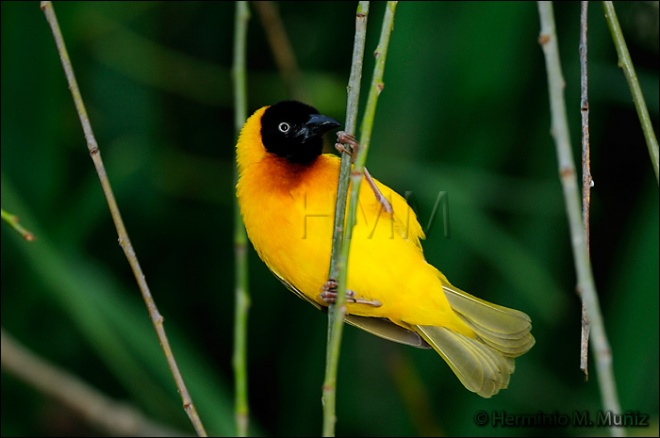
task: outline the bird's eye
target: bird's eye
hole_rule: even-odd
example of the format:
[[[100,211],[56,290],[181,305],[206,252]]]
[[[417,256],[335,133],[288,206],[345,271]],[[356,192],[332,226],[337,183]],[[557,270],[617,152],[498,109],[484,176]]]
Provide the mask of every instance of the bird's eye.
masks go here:
[[[287,133],[290,129],[290,125],[289,124],[285,122],[281,122],[278,126],[279,131],[283,133]]]

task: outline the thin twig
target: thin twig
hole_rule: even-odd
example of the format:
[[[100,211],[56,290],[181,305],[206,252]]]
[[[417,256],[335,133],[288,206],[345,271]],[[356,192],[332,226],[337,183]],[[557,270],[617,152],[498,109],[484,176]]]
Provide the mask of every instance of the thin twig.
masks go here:
[[[618,56],[618,65],[622,68],[627,81],[631,90],[633,101],[639,117],[657,182],[660,184],[659,157],[659,151],[658,142],[655,133],[634,67],[622,32],[620,27],[613,3],[610,1],[604,1],[603,4],[606,20],[610,29]]]
[[[247,236],[238,205],[237,198],[234,200],[234,240],[235,262],[235,316],[233,364],[235,383],[235,415],[237,436],[247,436],[249,428],[248,380],[247,371],[247,341],[248,311],[250,304],[250,298],[248,284]],[[233,75],[235,102],[235,129],[237,138],[247,117],[246,52],[248,22],[251,15],[246,1],[240,1],[236,3],[235,20]],[[234,188],[238,179],[238,172],[235,166],[234,171]]]
[[[607,337],[596,291],[589,257],[581,214],[577,180],[575,173],[575,167],[572,155],[566,110],[563,93],[564,82],[558,50],[552,2],[544,1],[538,3],[541,26],[539,41],[545,56],[549,90],[552,124],[551,133],[555,140],[558,158],[560,179],[563,187],[579,290],[586,308],[591,328],[591,345],[596,361],[596,368],[605,410],[617,415],[621,412],[612,367],[612,355]],[[619,436],[624,433],[622,428],[614,426],[610,430],[612,435]]]
[[[341,246],[341,251],[336,263],[339,268],[337,278],[337,301],[333,310],[334,316],[328,342],[329,358],[323,397],[324,405],[328,402],[334,404],[336,385],[336,374],[343,321],[346,310],[345,305],[345,297],[347,282],[348,261],[352,232],[356,220],[357,202],[373,124],[378,97],[383,88],[383,79],[385,62],[397,4],[397,1],[389,1],[386,8],[381,31],[380,39],[374,55],[376,60],[365,111],[361,128],[360,147],[354,159],[353,169],[350,173],[350,181],[351,185],[348,206],[341,204],[338,195],[337,210],[346,208],[346,226]],[[324,413],[324,436],[333,436],[336,419],[334,415],[334,405],[328,413]],[[358,19],[360,14],[361,3],[358,9]],[[336,225],[344,222],[335,222]]]
[[[37,389],[41,392],[57,400],[77,413],[90,424],[103,430],[111,436],[182,436],[183,432],[174,430],[153,421],[132,406],[111,399],[75,376],[36,355],[7,333],[2,328],[0,332],[2,353],[1,358],[3,372],[8,372]]]
[[[582,147],[582,214],[584,226],[587,251],[589,254],[590,244],[590,190],[593,183],[590,168],[589,116],[588,85],[588,61],[587,57],[588,47],[587,41],[588,15],[588,1],[581,1],[580,41],[579,50],[580,55],[581,75],[581,93]],[[584,302],[582,303],[581,342],[580,367],[588,381],[588,354],[589,332],[589,322]]]
[[[9,213],[3,209],[0,210],[2,220],[8,224],[17,232],[27,241],[32,241],[36,239],[33,234],[22,226],[19,222],[19,218],[16,216]]]
[[[337,374],[344,315],[345,315],[346,289],[345,281],[343,285],[338,285],[336,303],[329,305],[328,316],[328,331],[325,375],[322,396],[323,416],[323,436],[334,436],[336,420],[336,398]],[[356,24],[351,69],[347,90],[347,106],[345,132],[353,134],[356,130],[359,99],[369,7],[369,1],[362,1],[358,3],[356,14]],[[340,258],[343,241],[347,198],[352,156],[342,152],[335,210],[334,227],[329,274],[329,279],[337,279],[342,271],[346,271],[346,262]]]
[[[370,143],[378,98],[384,87],[383,77],[387,52],[389,44],[389,39],[393,28],[394,16],[398,2],[396,1],[388,1],[386,9],[379,42],[374,55],[376,60],[372,80],[361,126],[360,147],[354,161],[354,168],[351,177],[353,185],[351,192],[351,204],[357,205],[357,197],[359,193],[360,183],[367,156]],[[351,229],[354,222],[349,222],[347,228],[347,232]]]
[[[51,2],[41,2],[41,7],[51,28],[62,64],[82,126],[90,155],[93,161],[119,237],[119,242],[132,269],[146,305],[159,340],[182,400],[184,409],[191,421],[198,435],[206,437],[206,433],[182,377],[170,346],[163,324],[163,318],[157,308],[150,291],[125,227],[110,184],[100,153],[75,76],[54,10]]]
[[[299,70],[294,52],[279,13],[278,8],[276,3],[272,1],[253,1],[252,4],[257,12],[267,36],[275,60],[288,92],[292,98],[300,101],[307,102],[311,100]]]

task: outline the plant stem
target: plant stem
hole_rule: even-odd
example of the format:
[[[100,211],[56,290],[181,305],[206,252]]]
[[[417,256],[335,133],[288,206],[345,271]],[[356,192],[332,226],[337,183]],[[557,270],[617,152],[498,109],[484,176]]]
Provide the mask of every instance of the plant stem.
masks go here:
[[[8,224],[17,232],[27,241],[32,241],[36,239],[33,234],[22,226],[19,222],[18,217],[2,209],[1,212],[1,216],[2,220]]]
[[[570,229],[573,253],[578,281],[578,289],[582,296],[590,324],[592,350],[596,358],[596,368],[605,410],[617,414],[621,412],[612,367],[612,355],[607,337],[595,287],[581,214],[577,180],[571,149],[567,117],[563,93],[564,81],[560,63],[553,11],[552,2],[543,1],[538,3],[541,26],[539,41],[543,49],[546,61],[552,122],[552,134],[555,140],[558,158],[560,179],[562,184]],[[622,428],[614,426],[610,429],[611,435],[618,436],[624,433]]]
[[[0,334],[2,355],[1,359],[3,372],[8,372],[53,399],[61,403],[78,414],[86,421],[102,430],[110,436],[181,436],[185,431],[174,430],[164,425],[157,423],[146,416],[137,408],[120,401],[114,400],[76,376],[39,356],[29,350],[17,340],[2,328]]]
[[[40,6],[46,17],[52,31],[65,74],[84,133],[90,155],[93,161],[119,237],[119,242],[132,269],[141,292],[171,372],[182,400],[184,409],[199,436],[206,436],[206,432],[195,408],[175,359],[164,328],[163,319],[157,308],[131,243],[117,204],[101,157],[100,150],[94,135],[80,91],[78,87],[74,72],[53,7],[51,2],[44,1]]]
[[[658,142],[654,130],[635,70],[622,32],[620,27],[613,3],[610,1],[604,1],[603,6],[605,13],[605,17],[612,35],[619,60],[618,65],[622,68],[627,81],[631,90],[633,101],[639,117],[657,182],[660,183]]]
[[[234,348],[232,360],[235,382],[235,416],[237,436],[247,436],[249,429],[249,413],[247,359],[247,335],[250,300],[248,278],[247,238],[236,196],[234,202],[234,237],[235,277]],[[234,87],[235,109],[235,129],[237,138],[247,117],[246,52],[248,23],[250,16],[248,5],[246,1],[240,1],[236,3],[235,18],[234,53],[232,72]],[[238,179],[238,171],[235,165],[233,179],[235,188]]]
[[[336,375],[343,322],[343,318],[346,311],[345,304],[345,296],[347,283],[348,257],[350,249],[350,241],[357,211],[357,199],[364,169],[378,97],[383,88],[383,77],[389,39],[393,26],[394,15],[398,1],[389,1],[387,5],[383,21],[379,43],[375,53],[376,61],[366,107],[361,128],[360,147],[354,159],[353,169],[350,173],[350,193],[348,206],[342,202],[338,193],[336,211],[346,209],[346,218],[344,235],[339,256],[335,261],[338,275],[333,278],[337,280],[337,301],[333,308],[328,311],[335,315],[329,332],[327,365],[323,399],[324,405],[324,436],[334,436],[335,417]],[[335,229],[344,222],[335,217]],[[357,18],[360,19],[362,2],[358,8]],[[333,245],[333,259],[337,256]],[[351,167],[349,162],[345,167]],[[367,13],[361,12],[365,17]]]
[[[336,381],[345,308],[345,283],[342,290],[339,284],[336,304],[329,304],[328,315],[328,331],[325,374],[322,397],[323,415],[323,436],[334,436],[336,420]],[[345,131],[350,134],[354,134],[357,124],[357,118],[363,63],[369,5],[369,1],[360,1],[356,13],[356,24],[351,69],[347,90],[347,109]],[[346,270],[345,260],[340,259],[343,240],[347,197],[351,164],[351,156],[344,152],[341,157],[340,172],[338,180],[337,196],[335,210],[331,259],[329,270],[329,279],[337,279],[342,271]]]
[[[581,91],[582,139],[582,215],[584,226],[587,251],[589,254],[590,242],[590,190],[593,182],[590,169],[589,119],[588,82],[588,64],[587,53],[588,49],[587,38],[587,24],[588,1],[581,1],[580,43],[579,48],[581,72]],[[588,354],[589,332],[589,322],[585,306],[583,301],[582,306],[580,367],[585,375],[585,379],[588,379]]]

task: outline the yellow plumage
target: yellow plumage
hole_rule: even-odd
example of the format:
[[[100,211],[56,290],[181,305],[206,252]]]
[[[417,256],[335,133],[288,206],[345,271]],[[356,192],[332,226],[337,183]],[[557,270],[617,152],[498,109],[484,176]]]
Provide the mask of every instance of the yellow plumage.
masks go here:
[[[381,192],[392,206],[393,213],[387,213],[363,179],[349,258],[347,286],[358,298],[383,304],[378,306],[361,303],[347,303],[347,322],[384,338],[420,347],[432,347],[442,356],[467,389],[487,398],[508,385],[510,375],[514,370],[514,358],[526,352],[534,344],[529,317],[521,312],[492,304],[472,296],[451,285],[443,275],[425,260],[420,242],[424,235],[413,211],[402,197],[380,182],[375,181]],[[277,137],[284,128],[279,120],[286,120],[288,133],[304,128],[305,109],[316,110],[293,101],[275,106],[258,109],[245,123],[237,144],[238,180],[237,195],[247,233],[256,251],[272,272],[295,293],[320,308],[328,305],[319,295],[328,275],[339,164],[338,156],[320,153],[299,159],[299,149],[288,150],[288,137]],[[308,136],[319,140],[326,127]],[[272,136],[278,140],[274,147],[268,139]],[[268,108],[276,108],[265,117]],[[290,141],[301,141],[299,136]]]

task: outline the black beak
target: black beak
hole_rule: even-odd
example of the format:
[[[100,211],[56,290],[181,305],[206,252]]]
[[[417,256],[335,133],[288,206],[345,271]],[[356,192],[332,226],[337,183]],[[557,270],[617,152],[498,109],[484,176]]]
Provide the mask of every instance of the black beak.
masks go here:
[[[303,141],[313,137],[317,137],[322,135],[329,131],[339,127],[341,124],[333,118],[319,114],[312,114],[300,130],[296,133],[295,137],[302,137]]]

